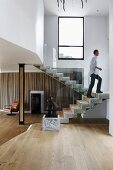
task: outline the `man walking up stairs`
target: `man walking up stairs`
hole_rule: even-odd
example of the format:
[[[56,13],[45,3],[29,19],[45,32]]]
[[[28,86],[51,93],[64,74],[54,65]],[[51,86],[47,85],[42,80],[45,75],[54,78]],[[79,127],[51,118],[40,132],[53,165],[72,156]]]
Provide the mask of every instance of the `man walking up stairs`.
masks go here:
[[[93,88],[95,83],[95,79],[99,80],[98,81],[96,93],[102,93],[101,88],[102,78],[98,75],[97,71],[99,70],[100,71],[103,69],[97,66],[97,57],[99,56],[99,52],[96,48],[96,51],[95,49],[93,53],[94,55],[94,56],[91,61],[90,64],[90,74],[91,80],[87,94],[88,99],[89,98],[93,98],[92,94],[91,96],[92,90]]]

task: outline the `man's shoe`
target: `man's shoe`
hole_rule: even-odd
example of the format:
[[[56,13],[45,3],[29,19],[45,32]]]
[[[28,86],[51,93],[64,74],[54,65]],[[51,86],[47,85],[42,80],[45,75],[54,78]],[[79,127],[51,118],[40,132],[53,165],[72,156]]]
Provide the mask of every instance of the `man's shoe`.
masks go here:
[[[92,96],[87,96],[87,98],[95,98]]]
[[[96,91],[96,93],[104,93],[101,91]]]

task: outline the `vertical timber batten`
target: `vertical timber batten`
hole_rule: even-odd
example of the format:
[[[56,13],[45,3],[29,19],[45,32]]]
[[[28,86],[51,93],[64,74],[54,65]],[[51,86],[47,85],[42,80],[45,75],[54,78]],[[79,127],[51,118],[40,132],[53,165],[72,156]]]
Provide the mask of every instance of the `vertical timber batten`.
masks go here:
[[[20,103],[19,108],[20,106],[19,111],[19,124],[24,124],[24,95],[25,81],[24,65],[25,64],[19,64],[19,105]]]

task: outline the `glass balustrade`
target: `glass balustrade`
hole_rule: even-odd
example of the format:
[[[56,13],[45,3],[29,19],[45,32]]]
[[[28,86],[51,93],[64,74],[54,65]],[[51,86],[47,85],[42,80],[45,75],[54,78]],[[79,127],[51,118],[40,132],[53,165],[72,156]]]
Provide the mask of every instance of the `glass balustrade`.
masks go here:
[[[60,109],[67,107],[69,107],[69,104],[76,104],[76,100],[81,99],[82,99],[82,94],[83,94],[88,90],[84,88],[84,76],[83,78],[84,73],[84,69],[82,68],[52,68],[48,66],[45,67],[41,67],[40,69],[47,75],[51,77],[51,79],[57,82],[53,85],[51,85],[51,89],[52,87],[55,91],[53,96],[60,107]]]

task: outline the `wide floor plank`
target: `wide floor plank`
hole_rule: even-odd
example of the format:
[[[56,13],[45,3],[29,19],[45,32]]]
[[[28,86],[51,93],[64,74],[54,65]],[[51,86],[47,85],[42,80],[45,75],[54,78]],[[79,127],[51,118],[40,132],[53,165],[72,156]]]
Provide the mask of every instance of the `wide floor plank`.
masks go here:
[[[32,125],[31,129],[18,136],[7,142],[0,147],[0,170],[39,170],[113,170],[113,137],[109,136],[108,133],[107,126],[100,124],[77,124],[61,125],[61,128],[59,132],[42,131],[40,122]]]
[[[0,145],[1,145],[6,142],[13,138],[14,137],[26,131],[30,124],[35,123],[41,122],[41,119],[42,115],[38,114],[25,114],[25,125],[19,125],[19,116],[18,114],[14,116],[9,116],[5,113],[4,112],[0,112]]]

